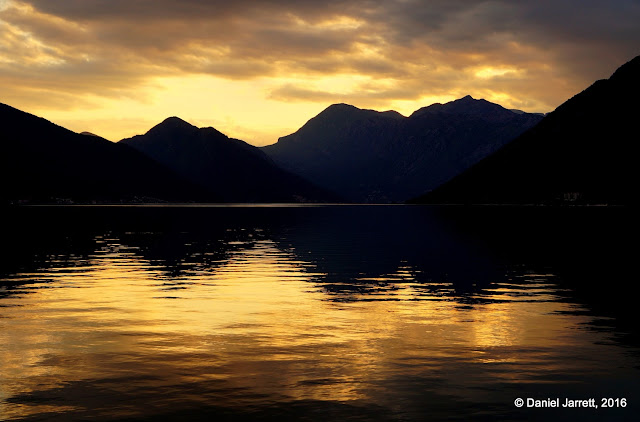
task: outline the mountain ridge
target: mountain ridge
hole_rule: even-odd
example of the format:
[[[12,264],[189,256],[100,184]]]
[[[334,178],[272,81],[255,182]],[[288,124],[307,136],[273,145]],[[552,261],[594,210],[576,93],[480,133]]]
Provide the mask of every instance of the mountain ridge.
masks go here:
[[[75,133],[45,119],[4,104],[0,104],[0,124],[3,128],[2,144],[4,153],[0,156],[0,175],[2,179],[0,197],[5,202],[80,203],[194,201],[209,202],[217,200],[208,192],[194,186],[164,167],[125,145],[118,145],[101,137]]]
[[[280,168],[261,150],[241,140],[229,137],[212,127],[198,128],[177,117],[170,117],[152,128],[143,135],[123,139],[118,143],[134,148],[154,160],[166,166],[184,178],[217,194],[227,202],[325,202],[338,200],[338,196],[314,186],[299,176],[291,174]]]
[[[331,105],[307,122],[294,133],[280,138],[277,143],[261,148],[279,165],[306,178],[319,186],[335,191],[356,202],[400,202],[433,188],[479,160],[539,121],[541,116],[514,113],[496,104],[466,96],[458,100],[444,104],[434,104],[417,110],[407,118],[398,113],[361,109],[344,103]]]
[[[199,128],[176,116],[169,117],[142,134],[113,143],[90,132],[76,133],[36,116],[0,103],[0,123],[5,129],[3,144],[5,152],[0,160],[3,182],[0,197],[3,201],[119,202],[123,201],[344,202],[400,202],[415,196],[411,203],[628,203],[633,155],[630,148],[640,93],[640,55],[621,66],[607,79],[598,80],[543,117],[539,114],[510,110],[488,101],[467,96],[444,104],[438,103],[420,108],[407,117],[393,110],[381,111],[363,109],[344,103],[332,104],[291,134],[280,138],[277,143],[260,148],[227,136],[213,127]]]
[[[561,105],[548,115],[537,125],[494,154],[481,161],[434,191],[410,201],[414,203],[473,203],[594,204],[627,204],[633,201],[632,170],[634,166],[632,146],[629,135],[637,132],[633,123],[637,117],[637,99],[640,95],[640,55],[616,69],[609,79],[599,80]]]

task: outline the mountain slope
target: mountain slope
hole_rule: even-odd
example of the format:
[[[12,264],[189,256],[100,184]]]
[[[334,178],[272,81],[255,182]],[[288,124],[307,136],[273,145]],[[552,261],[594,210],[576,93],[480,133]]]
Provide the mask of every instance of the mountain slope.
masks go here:
[[[213,128],[198,128],[176,117],[171,117],[154,127],[145,134],[122,140],[118,143],[135,148],[149,157],[170,168],[183,177],[216,193],[229,202],[318,202],[338,201],[338,196],[316,187],[300,177],[280,169],[270,158],[257,148],[239,140],[230,138]]]
[[[337,104],[329,107],[311,120],[295,133],[279,139],[279,143],[261,148],[281,166],[302,176],[319,185],[337,192],[348,198],[357,202],[366,202],[373,195],[377,196],[376,191],[380,174],[370,170],[387,166],[389,147],[387,140],[394,139],[404,117],[398,115],[381,113],[370,110],[362,110],[346,104]]]
[[[0,198],[4,201],[71,202],[192,201],[209,201],[214,199],[209,193],[186,182],[169,170],[125,145],[118,145],[96,136],[88,136],[75,133],[45,120],[0,103],[0,116],[2,151],[0,158]]]
[[[475,100],[468,96],[446,104],[436,104],[420,109],[407,118],[393,111],[383,112],[364,110],[345,104],[332,105],[308,122],[294,134],[280,138],[277,143],[263,148],[278,164],[301,175],[319,185],[335,191],[352,200],[360,202],[398,202],[432,189],[480,160],[538,122],[542,117],[526,113],[515,113],[483,100]]]
[[[536,126],[499,151],[431,193],[416,199],[416,203],[556,203],[560,202],[625,204],[632,201],[633,144],[637,141],[638,98],[640,98],[640,55],[621,67],[608,80],[600,80],[550,113]]]

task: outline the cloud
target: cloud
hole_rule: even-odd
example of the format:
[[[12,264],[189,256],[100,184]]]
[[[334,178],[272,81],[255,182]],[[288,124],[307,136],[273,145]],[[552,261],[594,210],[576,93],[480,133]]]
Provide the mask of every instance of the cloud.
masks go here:
[[[279,101],[346,101],[386,106],[396,101],[415,101],[434,96],[466,95],[483,96],[548,111],[599,78],[608,77],[616,67],[640,53],[640,4],[635,0],[541,0],[533,2],[506,0],[331,0],[322,2],[307,0],[240,0],[236,1],[174,0],[5,0],[0,3],[0,83],[4,87],[0,101],[22,97],[21,105],[37,101],[40,107],[91,107],[92,100],[71,97],[146,98],[155,78],[191,75],[208,75],[238,82],[269,77],[276,81],[269,92],[255,94]],[[334,75],[362,76],[349,87],[318,87],[316,82]],[[37,91],[47,94],[37,100]]]

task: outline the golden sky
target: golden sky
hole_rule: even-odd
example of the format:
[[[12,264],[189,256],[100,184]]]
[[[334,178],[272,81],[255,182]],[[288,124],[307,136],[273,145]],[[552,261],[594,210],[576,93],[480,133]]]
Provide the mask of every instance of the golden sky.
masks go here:
[[[332,103],[345,102],[361,108],[394,109],[406,115],[423,106],[469,95],[530,112],[547,112],[640,53],[640,3],[636,0],[538,0],[534,1],[426,0],[249,0],[225,1],[185,0],[0,0],[0,102],[33,113],[76,131],[90,131],[114,141],[141,133],[170,116],[178,116],[198,126],[213,126],[224,133],[256,145],[270,144],[295,130]]]

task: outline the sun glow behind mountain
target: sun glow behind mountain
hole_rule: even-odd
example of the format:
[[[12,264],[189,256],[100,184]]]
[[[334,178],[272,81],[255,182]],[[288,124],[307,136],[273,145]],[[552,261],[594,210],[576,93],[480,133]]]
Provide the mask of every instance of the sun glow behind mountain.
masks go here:
[[[213,126],[230,135],[261,146],[295,130],[331,103],[345,102],[363,108],[382,110],[394,109],[406,115],[433,102],[447,102],[468,94],[529,112],[548,112],[595,79],[609,76],[614,66],[638,53],[640,8],[632,2],[597,3],[586,9],[574,1],[528,4],[436,1],[328,2],[295,1],[267,2],[244,0],[230,4],[214,1],[90,1],[1,0],[0,11],[0,100],[80,132],[87,130],[115,141],[142,132],[168,116],[177,115],[198,126]]]

